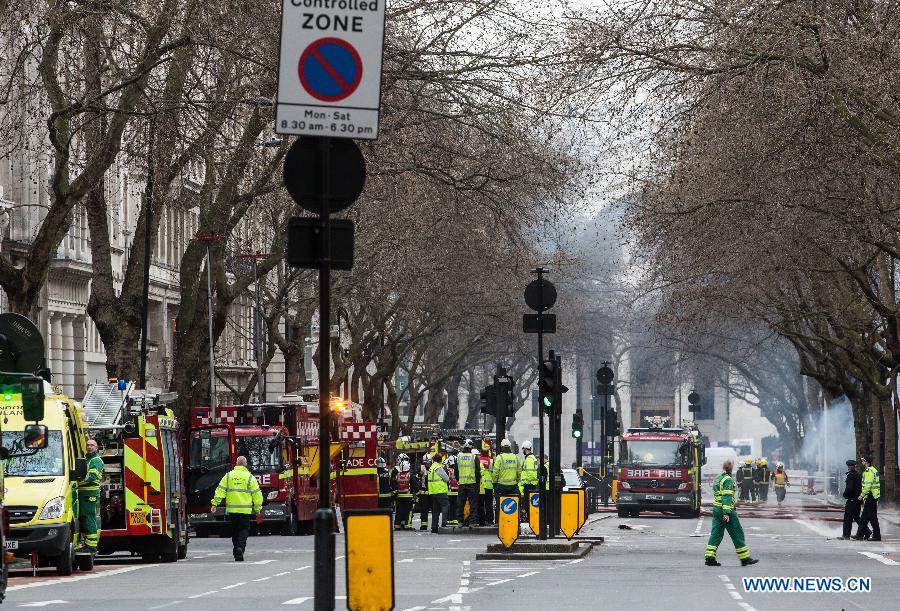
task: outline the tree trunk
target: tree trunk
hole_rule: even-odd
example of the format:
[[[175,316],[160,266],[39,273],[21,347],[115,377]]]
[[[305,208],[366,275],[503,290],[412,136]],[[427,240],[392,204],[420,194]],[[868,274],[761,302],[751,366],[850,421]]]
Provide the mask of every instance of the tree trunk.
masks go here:
[[[459,387],[462,381],[462,372],[452,375],[446,386],[447,394],[447,408],[442,426],[447,429],[454,429],[459,427]]]
[[[868,398],[868,414],[871,424],[871,432],[870,453],[875,465],[879,465],[883,464],[882,457],[882,446],[881,442],[882,436],[882,421],[880,401],[874,392],[867,392]]]
[[[421,390],[411,379],[408,385],[409,399],[409,412],[407,416],[406,431],[407,434],[411,434],[413,426],[421,400]]]
[[[351,377],[350,400],[355,403],[359,403],[359,395],[360,383],[364,367],[354,366]]]
[[[467,412],[465,421],[466,425],[474,428],[478,428],[480,411],[480,394],[477,388],[477,376],[475,368],[468,370],[466,377],[467,381],[466,387],[467,389]]]
[[[391,380],[386,383],[387,391],[387,400],[388,406],[391,412],[391,438],[396,439],[399,435],[401,424],[399,409],[399,398],[395,386]]]
[[[883,463],[878,462],[884,482],[883,489],[886,493],[882,497],[882,502],[888,504],[894,504],[894,492],[896,488],[897,452],[897,432],[896,417],[890,395],[880,399],[881,414],[884,422],[884,440]]]
[[[850,403],[854,425],[854,429],[856,452],[856,458],[867,454],[869,450],[867,446],[867,432],[868,428],[867,423],[867,412],[866,395],[858,393],[853,398],[847,397]]]
[[[428,396],[425,407],[425,423],[432,424],[437,423],[439,415],[445,405],[445,384],[440,384],[436,387],[432,387],[428,389]]]

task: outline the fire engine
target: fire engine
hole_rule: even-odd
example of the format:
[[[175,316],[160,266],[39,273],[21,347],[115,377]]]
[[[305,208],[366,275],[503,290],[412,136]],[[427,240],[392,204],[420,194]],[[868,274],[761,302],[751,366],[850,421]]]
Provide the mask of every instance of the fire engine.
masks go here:
[[[141,555],[144,561],[174,562],[186,557],[188,541],[187,518],[182,470],[179,424],[170,407],[178,397],[175,393],[153,393],[136,389],[134,382],[113,379],[105,383],[95,383],[89,387],[83,402],[86,427],[98,444],[105,475],[100,497],[101,535],[98,554],[126,551]]]
[[[695,517],[699,515],[701,503],[701,467],[706,462],[704,449],[698,428],[692,423],[686,421],[682,427],[666,427],[668,419],[657,416],[646,418],[648,426],[641,428],[629,428],[620,438],[617,508],[619,517],[637,516],[642,511],[657,511],[673,513],[682,517]]]
[[[235,405],[218,407],[214,416],[209,407],[195,407],[191,409],[192,424],[187,437],[188,464],[186,471],[190,520],[198,537],[206,537],[212,532],[222,532],[226,526],[222,512],[210,513],[210,502],[220,479],[233,467],[238,456],[248,457],[248,467],[257,479],[263,494],[262,523],[257,529],[286,535],[311,534],[319,497],[319,397],[314,390],[281,396],[277,403]],[[378,504],[376,457],[377,439],[376,424],[362,421],[361,406],[332,398],[333,426],[330,454],[331,468],[330,494],[333,504],[343,509],[376,509]]]

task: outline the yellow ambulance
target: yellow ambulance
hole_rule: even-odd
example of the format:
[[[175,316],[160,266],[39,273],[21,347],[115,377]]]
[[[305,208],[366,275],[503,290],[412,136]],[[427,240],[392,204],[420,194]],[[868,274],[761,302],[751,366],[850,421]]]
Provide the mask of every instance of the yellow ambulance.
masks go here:
[[[3,453],[7,457],[3,464],[5,491],[3,501],[9,520],[9,533],[5,543],[6,551],[20,558],[31,559],[35,567],[55,567],[58,575],[70,575],[74,568],[92,569],[92,558],[76,557],[75,550],[78,538],[77,483],[86,477],[87,470],[84,422],[79,404],[42,381],[44,392],[44,413],[38,427],[24,418],[21,401],[6,401],[0,396],[0,431]],[[34,441],[35,433],[45,436],[39,444]]]

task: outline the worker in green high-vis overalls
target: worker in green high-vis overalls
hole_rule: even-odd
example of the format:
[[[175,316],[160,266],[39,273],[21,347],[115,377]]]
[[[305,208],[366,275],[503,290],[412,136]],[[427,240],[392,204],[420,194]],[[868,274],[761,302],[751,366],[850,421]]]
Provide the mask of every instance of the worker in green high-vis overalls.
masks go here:
[[[733,461],[728,459],[723,462],[723,471],[714,482],[713,488],[714,499],[712,517],[712,526],[705,554],[705,565],[710,566],[722,566],[716,559],[717,550],[726,530],[732,540],[739,558],[743,566],[755,564],[758,560],[751,558],[745,542],[744,534],[734,507],[734,500],[735,484],[731,474],[733,467]]]
[[[95,440],[89,439],[86,444],[87,452],[87,474],[86,479],[78,483],[78,492],[79,518],[81,537],[81,546],[91,553],[96,553],[100,536],[99,509],[100,487],[104,473],[104,463],[98,452],[98,445]]]

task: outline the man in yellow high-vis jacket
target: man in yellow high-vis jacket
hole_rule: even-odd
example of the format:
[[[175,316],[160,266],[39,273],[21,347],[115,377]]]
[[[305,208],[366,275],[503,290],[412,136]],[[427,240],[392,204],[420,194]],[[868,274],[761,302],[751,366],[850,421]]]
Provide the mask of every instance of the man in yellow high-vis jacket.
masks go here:
[[[236,467],[221,478],[212,501],[212,513],[216,512],[218,506],[224,499],[226,507],[226,515],[232,524],[232,533],[233,553],[235,561],[243,561],[249,531],[251,514],[256,514],[257,523],[261,522],[262,494],[256,479],[247,468],[247,457],[239,456],[236,460]]]

